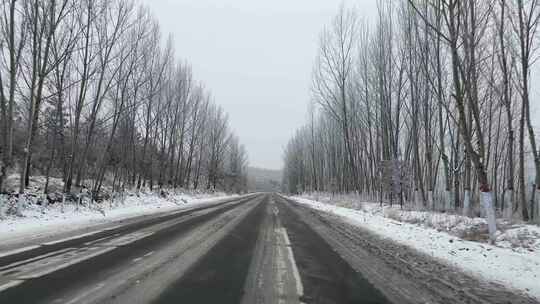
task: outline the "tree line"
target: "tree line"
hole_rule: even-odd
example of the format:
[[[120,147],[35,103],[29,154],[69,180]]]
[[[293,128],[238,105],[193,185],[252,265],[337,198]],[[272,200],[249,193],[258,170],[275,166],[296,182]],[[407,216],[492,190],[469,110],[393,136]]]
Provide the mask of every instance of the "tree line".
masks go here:
[[[164,41],[157,21],[147,8],[131,0],[2,0],[0,20],[0,157],[0,191],[5,192],[4,183],[13,172],[20,172],[18,192],[23,193],[28,186],[31,174],[46,176],[43,192],[48,193],[50,177],[63,179],[63,193],[71,193],[84,186],[97,196],[107,184],[116,192],[127,188],[165,188],[220,189],[230,191],[244,191],[246,186],[247,152],[231,130],[227,115],[221,107],[215,104],[209,91],[203,83],[194,79],[190,65],[176,57],[171,36]]]
[[[537,146],[537,135],[531,113],[531,69],[537,57],[540,10],[539,0],[402,0],[397,1],[378,1],[378,17],[372,22],[359,18],[356,10],[342,7],[330,25],[322,31],[312,79],[312,101],[307,124],[296,133],[285,148],[284,186],[287,191],[297,193],[306,191],[355,192],[378,201],[399,202],[417,208],[445,211],[454,210],[467,215],[487,215],[493,232],[495,215],[518,216],[527,221],[539,216],[538,202],[540,194],[540,153]]]

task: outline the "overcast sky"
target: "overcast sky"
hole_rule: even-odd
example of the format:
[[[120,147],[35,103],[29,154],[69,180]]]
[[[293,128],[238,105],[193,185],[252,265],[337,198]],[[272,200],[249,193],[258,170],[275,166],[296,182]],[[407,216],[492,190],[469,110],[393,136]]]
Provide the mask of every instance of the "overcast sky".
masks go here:
[[[144,0],[159,20],[164,34],[170,33],[174,36],[177,57],[186,60],[192,64],[195,78],[204,82],[213,95],[216,103],[222,105],[229,114],[232,127],[248,150],[250,165],[274,169],[281,169],[283,148],[296,129],[306,121],[306,116],[312,66],[317,52],[318,36],[323,26],[329,23],[341,4],[340,0]],[[375,14],[375,0],[355,0],[354,4],[367,14]]]

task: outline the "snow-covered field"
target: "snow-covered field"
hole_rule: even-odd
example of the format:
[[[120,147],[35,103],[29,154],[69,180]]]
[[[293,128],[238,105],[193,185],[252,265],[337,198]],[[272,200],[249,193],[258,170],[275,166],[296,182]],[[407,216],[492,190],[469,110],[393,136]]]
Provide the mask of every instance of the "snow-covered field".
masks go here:
[[[140,192],[138,196],[133,193],[126,192],[124,198],[118,197],[112,201],[106,201],[99,204],[83,204],[79,206],[73,203],[56,203],[45,207],[34,203],[28,200],[21,203],[19,207],[20,211],[18,215],[4,215],[0,222],[0,242],[7,242],[18,239],[23,239],[28,236],[38,233],[43,234],[49,232],[58,233],[124,219],[137,216],[182,209],[204,203],[208,203],[231,197],[223,193],[214,193],[210,194],[200,193],[171,193],[166,198],[152,192]]]
[[[472,219],[457,215],[415,211],[403,211],[396,207],[383,206],[382,209],[377,203],[367,203],[348,198],[334,198],[317,196],[318,201],[302,197],[290,197],[297,202],[315,209],[340,216],[343,220],[351,224],[365,228],[381,236],[411,247],[417,250],[474,275],[509,287],[529,294],[540,300],[540,227],[533,225],[528,225],[504,222],[499,223],[501,228],[497,235],[497,241],[496,245],[490,245],[485,242],[484,231],[485,221],[480,218]]]

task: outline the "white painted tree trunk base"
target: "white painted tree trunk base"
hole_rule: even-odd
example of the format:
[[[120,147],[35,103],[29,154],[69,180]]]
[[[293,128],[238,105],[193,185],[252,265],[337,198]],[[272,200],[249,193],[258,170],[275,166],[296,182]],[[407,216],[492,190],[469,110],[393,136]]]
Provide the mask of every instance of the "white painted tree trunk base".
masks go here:
[[[5,217],[5,207],[7,204],[7,199],[6,199],[2,196],[0,196],[0,219],[4,219]]]
[[[490,239],[491,242],[494,243],[496,239],[496,222],[495,211],[493,207],[493,199],[492,192],[481,192],[482,202],[483,207],[485,211],[488,227]]]
[[[40,196],[41,199],[42,213],[45,213],[48,207],[48,200],[46,195],[44,194]]]
[[[419,192],[420,191],[416,190],[414,192],[414,200],[415,208],[418,210],[423,210],[423,207],[421,202],[419,198],[420,197]]]
[[[464,195],[464,200],[463,215],[466,216],[470,216],[470,190],[465,190]]]
[[[433,207],[435,209],[439,207],[437,206],[436,206],[432,203],[434,203],[433,198],[434,200],[433,195],[433,191],[429,190],[431,191],[428,191],[427,196],[427,200],[428,208],[432,208]]]
[[[16,208],[16,214],[17,216],[21,216],[24,214],[22,214],[24,207],[22,200],[23,201],[22,199],[17,199]]]
[[[513,190],[506,190],[504,194],[504,199],[505,205],[504,214],[503,214],[506,219],[511,219],[513,215],[513,207],[514,209],[513,200],[514,197]]]
[[[64,213],[65,209],[65,206],[66,196],[64,192],[62,195],[61,211],[61,213]]]
[[[455,209],[452,207],[453,199],[453,195],[452,191],[445,191],[444,205],[443,205],[445,209],[449,211]]]

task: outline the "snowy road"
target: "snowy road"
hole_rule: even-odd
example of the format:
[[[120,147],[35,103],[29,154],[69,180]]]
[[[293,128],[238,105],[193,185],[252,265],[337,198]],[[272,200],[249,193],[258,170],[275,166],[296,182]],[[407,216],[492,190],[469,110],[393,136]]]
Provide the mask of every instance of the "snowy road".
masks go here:
[[[381,239],[330,216],[271,194],[256,194],[151,217],[134,220],[78,235],[70,235],[57,239],[0,252],[0,303],[265,303],[515,303],[535,303],[531,299],[476,280],[417,253]]]

